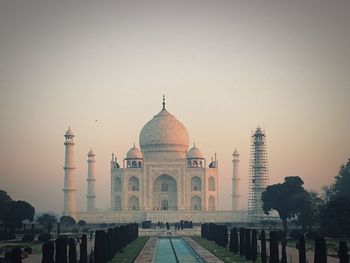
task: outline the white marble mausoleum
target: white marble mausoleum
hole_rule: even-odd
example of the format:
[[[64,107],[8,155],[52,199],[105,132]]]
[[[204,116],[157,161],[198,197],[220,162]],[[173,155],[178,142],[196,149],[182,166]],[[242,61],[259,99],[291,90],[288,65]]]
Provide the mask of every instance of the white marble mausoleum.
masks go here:
[[[146,220],[169,222],[176,222],[180,220],[190,220],[194,222],[204,222],[208,221],[225,222],[240,221],[244,220],[244,215],[240,210],[234,211],[218,211],[218,190],[219,171],[216,156],[208,163],[195,143],[189,150],[189,135],[185,126],[174,116],[168,112],[165,106],[165,101],[163,97],[163,105],[161,111],[145,124],[140,133],[139,138],[140,149],[134,145],[127,153],[123,161],[119,163],[112,153],[111,168],[111,209],[107,212],[97,212],[94,208],[94,184],[95,180],[94,171],[94,154],[90,151],[88,157],[89,168],[88,187],[88,212],[82,212],[70,211],[70,207],[75,208],[66,201],[73,198],[66,198],[64,214],[69,214],[92,223],[104,222],[108,223],[139,222]],[[70,187],[65,184],[65,194],[75,194],[75,187]],[[70,163],[65,166],[66,178],[73,165],[71,156]],[[70,150],[73,151],[72,132],[69,128]],[[235,198],[239,197],[235,192]]]

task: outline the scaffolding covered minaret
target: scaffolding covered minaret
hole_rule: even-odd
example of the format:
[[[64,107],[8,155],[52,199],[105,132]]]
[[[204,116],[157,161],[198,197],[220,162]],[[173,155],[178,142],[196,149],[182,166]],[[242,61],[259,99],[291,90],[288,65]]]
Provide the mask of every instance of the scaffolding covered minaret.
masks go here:
[[[266,188],[268,184],[268,162],[267,158],[266,137],[265,133],[258,127],[255,132],[252,136],[251,153],[250,160],[250,179],[249,186],[248,209],[248,216],[251,221],[258,221],[266,216],[263,212],[262,207],[261,194]]]

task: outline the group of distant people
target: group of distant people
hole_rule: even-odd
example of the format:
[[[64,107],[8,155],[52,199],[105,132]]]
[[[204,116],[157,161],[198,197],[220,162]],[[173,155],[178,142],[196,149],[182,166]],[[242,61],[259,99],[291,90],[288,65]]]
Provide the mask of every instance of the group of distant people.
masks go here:
[[[184,224],[181,220],[180,222],[176,222],[175,225],[175,230],[181,230],[179,229],[183,230],[184,228]],[[158,221],[157,225],[159,229],[160,228],[163,228],[163,223],[162,221]],[[170,225],[167,221],[165,224],[166,229],[168,230],[170,229]]]
[[[183,222],[177,222],[179,223],[175,223],[175,230],[181,230],[179,229],[183,230],[184,226]]]

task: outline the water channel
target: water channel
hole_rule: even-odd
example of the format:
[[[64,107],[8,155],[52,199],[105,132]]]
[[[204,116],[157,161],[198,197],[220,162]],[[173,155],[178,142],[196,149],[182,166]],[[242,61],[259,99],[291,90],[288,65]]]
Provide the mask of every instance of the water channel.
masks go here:
[[[184,239],[180,238],[167,238],[158,238],[156,246],[156,250],[153,263],[165,263],[163,262],[170,263],[203,263],[203,262],[197,253],[188,245]]]

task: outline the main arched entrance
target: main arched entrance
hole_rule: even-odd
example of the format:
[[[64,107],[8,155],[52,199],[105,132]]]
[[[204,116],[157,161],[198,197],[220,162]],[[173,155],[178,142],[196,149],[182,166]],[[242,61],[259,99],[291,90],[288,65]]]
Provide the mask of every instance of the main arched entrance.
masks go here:
[[[164,174],[160,176],[156,178],[156,179],[153,183],[153,203],[152,205],[154,210],[177,210],[177,184],[175,179],[168,175]]]

